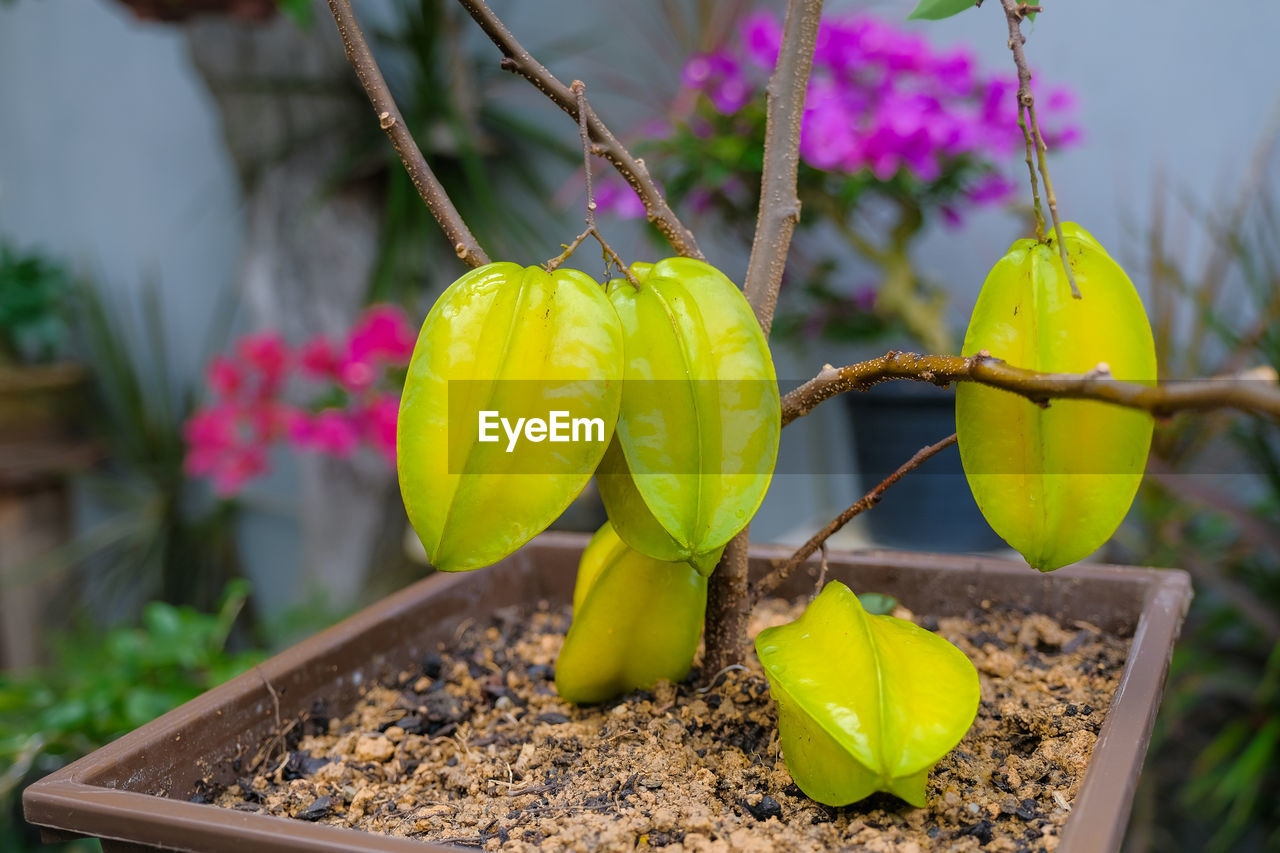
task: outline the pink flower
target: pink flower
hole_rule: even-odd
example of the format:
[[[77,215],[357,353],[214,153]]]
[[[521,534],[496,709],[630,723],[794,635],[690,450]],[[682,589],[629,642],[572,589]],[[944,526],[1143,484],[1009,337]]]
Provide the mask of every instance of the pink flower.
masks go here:
[[[238,411],[233,405],[223,404],[198,410],[185,422],[183,430],[185,440],[190,447],[199,451],[212,452],[235,446],[238,439]]]
[[[240,408],[234,404],[220,404],[194,413],[184,426],[184,434],[188,447],[184,462],[184,470],[191,475],[211,478],[215,492],[220,496],[228,497],[238,493],[247,481],[267,470],[266,441],[255,430],[253,411]]]
[[[378,397],[359,414],[366,440],[393,466],[396,460],[396,430],[400,400],[396,394],[386,394]]]
[[[212,474],[214,492],[221,497],[230,497],[240,493],[246,482],[268,470],[267,451],[259,447],[240,448],[224,457],[216,470]]]
[[[726,51],[710,54],[696,55],[687,62],[682,72],[682,80],[687,87],[699,90],[706,94],[717,111],[725,115],[733,114],[745,106],[755,93],[744,74],[738,60]]]
[[[347,347],[348,359],[365,361],[374,364],[382,362],[399,367],[407,365],[412,355],[416,340],[415,333],[403,309],[390,304],[379,304],[367,308],[351,332]]]
[[[971,52],[965,49],[935,50],[924,38],[864,14],[827,18],[820,23],[804,117],[801,157],[811,168],[854,175],[868,170],[877,181],[890,181],[902,171],[926,183],[937,181],[948,167],[965,157],[981,166],[1009,157],[1023,141],[1017,125],[1016,80],[1009,76],[982,76]],[[757,11],[742,21],[736,52],[724,50],[692,57],[683,69],[684,84],[704,94],[718,113],[733,115],[762,94],[766,72],[774,66],[782,27],[777,15]],[[1058,87],[1041,97],[1041,125],[1049,145],[1067,145],[1077,139],[1080,131],[1063,118],[1075,105],[1069,92]],[[999,193],[981,193],[961,200],[982,204],[999,198]],[[691,122],[689,132],[699,135]]]
[[[293,406],[277,401],[259,401],[246,409],[244,415],[256,440],[263,444],[275,441],[287,435],[297,415],[297,411]]]
[[[320,379],[334,379],[337,374],[339,357],[337,349],[333,343],[324,335],[316,335],[304,344],[300,351],[300,364],[303,372],[313,378]]]
[[[369,389],[377,379],[378,373],[370,363],[361,359],[355,359],[348,356],[339,364],[337,372],[337,380],[344,389],[353,394],[359,394]]]
[[[775,67],[782,39],[782,27],[775,15],[767,11],[760,11],[748,15],[743,21],[741,27],[741,35],[745,51],[749,59],[759,67],[771,72]]]
[[[207,380],[216,396],[227,398],[236,396],[243,388],[245,380],[243,370],[230,359],[220,355],[212,359],[207,370]]]
[[[353,418],[344,411],[336,409],[326,409],[307,417],[295,418],[290,425],[290,437],[293,442],[303,449],[316,451],[343,458],[350,456],[358,448],[360,437],[359,432]]]
[[[975,203],[981,204],[1002,201],[1014,192],[1015,186],[1010,180],[1000,173],[993,172],[984,176],[965,191],[965,196]]]
[[[290,355],[288,348],[283,339],[277,332],[269,331],[244,336],[239,343],[237,349],[240,358],[258,377],[258,393],[262,396],[270,396],[282,385],[289,365]]]
[[[633,219],[645,217],[646,213],[643,203],[632,188],[620,178],[612,176],[599,181],[595,188],[596,213],[608,212],[622,219]]]

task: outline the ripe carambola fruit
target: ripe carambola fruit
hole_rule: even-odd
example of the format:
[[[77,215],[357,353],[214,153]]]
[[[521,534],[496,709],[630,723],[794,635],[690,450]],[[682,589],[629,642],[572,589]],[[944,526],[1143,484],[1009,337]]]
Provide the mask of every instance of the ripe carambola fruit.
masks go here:
[[[457,571],[489,565],[513,552],[556,519],[589,481],[615,426],[620,403],[623,341],[617,316],[599,284],[583,273],[563,268],[551,273],[510,263],[492,263],[471,271],[446,288],[425,320],[408,370],[397,426],[397,468],[406,510],[433,566],[443,571]],[[603,423],[602,441],[520,443],[513,453],[500,428],[497,441],[480,442],[476,413],[487,410],[506,416],[547,416],[554,411],[568,411],[573,418],[599,418]]]
[[[697,260],[673,258],[654,264],[633,264],[639,288],[622,278],[610,282],[609,295],[621,322],[625,339],[624,389],[615,441],[597,477],[605,506],[620,537],[636,550],[665,561],[687,560],[709,574],[722,547],[751,520],[766,493],[777,457],[780,428],[779,394],[768,346],[752,310],[738,288],[714,267]]]
[[[1112,535],[1127,513],[1141,481],[1151,443],[1153,420],[1148,413],[1097,401],[1054,400],[1045,408],[1010,392],[966,382],[957,385],[956,416],[959,450],[968,482],[977,503],[992,528],[1038,570],[1049,571],[1087,557]],[[1156,361],[1151,330],[1141,300],[1124,271],[1084,229],[1073,223],[1062,223],[1066,250],[1082,298],[1073,298],[1056,243],[1020,239],[992,269],[979,295],[962,349],[967,356],[984,350],[1014,366],[1042,372],[1086,373],[1105,363],[1115,379],[1151,384],[1156,379]]]
[[[892,793],[916,806],[924,806],[928,770],[960,741],[976,716],[979,700],[979,678],[971,661],[947,640],[903,619],[867,613],[856,595],[844,583],[829,583],[796,621],[761,631],[755,645],[778,707],[779,737],[786,765],[798,787],[810,798],[831,806],[847,805],[880,790]]]
[[[604,701],[635,689],[652,687],[660,678],[678,682],[688,676],[698,644],[705,612],[707,579],[687,563],[664,562],[647,556],[625,545],[608,522],[591,539],[581,558],[574,594],[573,620],[555,667],[555,681],[560,695],[568,701],[584,704]]]

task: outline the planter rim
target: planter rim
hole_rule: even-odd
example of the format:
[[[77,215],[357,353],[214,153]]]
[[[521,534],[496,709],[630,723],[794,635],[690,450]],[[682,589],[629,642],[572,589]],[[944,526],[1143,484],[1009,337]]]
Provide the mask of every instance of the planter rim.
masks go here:
[[[235,810],[120,789],[114,766],[133,764],[179,740],[203,718],[237,702],[256,701],[269,714],[276,695],[269,685],[310,662],[326,660],[352,637],[373,630],[417,607],[424,598],[463,588],[477,573],[435,573],[389,596],[29,786],[23,793],[24,817],[54,839],[93,836],[123,843],[193,851],[241,850],[286,851],[347,851],[358,849],[402,853],[457,850],[424,841]],[[1055,582],[1118,583],[1141,588],[1144,599],[1123,671],[1059,842],[1059,851],[1117,851],[1122,843],[1140,767],[1149,742],[1172,651],[1192,595],[1190,576],[1183,570],[1088,564],[1066,567],[1044,577]],[[957,574],[1024,579],[1033,571],[1019,561],[891,550],[828,553],[828,561],[843,568],[924,569]],[[588,535],[546,532],[504,562],[528,571],[538,553],[583,549]],[[758,563],[791,555],[790,547],[753,544],[750,555]],[[1122,701],[1126,707],[1146,707],[1146,714],[1115,713]],[[1082,811],[1091,818],[1087,823],[1074,818]]]

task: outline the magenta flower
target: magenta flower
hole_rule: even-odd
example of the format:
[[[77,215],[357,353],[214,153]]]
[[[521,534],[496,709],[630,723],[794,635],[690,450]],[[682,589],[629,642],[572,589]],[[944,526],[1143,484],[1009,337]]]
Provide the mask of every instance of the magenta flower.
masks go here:
[[[616,175],[610,175],[597,182],[595,190],[596,213],[610,213],[622,219],[643,218],[646,214],[644,204],[632,188]]]
[[[240,367],[229,358],[222,356],[216,356],[210,363],[207,370],[207,381],[217,397],[228,398],[237,396],[243,388],[245,380],[244,373]]]
[[[269,331],[245,336],[236,343],[230,355],[217,355],[208,365],[207,376],[214,402],[194,412],[183,427],[187,450],[184,466],[189,475],[209,479],[217,495],[230,498],[250,481],[268,470],[268,451],[275,442],[285,441],[300,450],[347,458],[365,446],[394,465],[395,453],[395,427],[399,404],[397,371],[408,365],[417,338],[405,311],[390,305],[375,305],[366,310],[340,343],[318,334],[294,353],[279,334]],[[298,385],[322,386],[309,411],[288,400],[298,399]]]
[[[290,363],[290,352],[282,337],[277,332],[263,332],[242,337],[237,350],[242,363],[257,376],[259,395],[268,396],[281,386]]]
[[[297,446],[342,458],[350,456],[360,444],[360,432],[351,415],[339,409],[325,409],[308,417],[296,419],[291,423],[290,438]]]
[[[937,180],[950,165],[964,158],[982,165],[1005,160],[1023,144],[1017,123],[1016,80],[1010,76],[981,74],[972,55],[964,49],[936,50],[923,38],[865,14],[826,18],[820,25],[802,127],[801,154],[806,165],[819,170],[854,175],[866,172],[883,183],[903,172],[927,183]],[[742,22],[735,47],[692,57],[682,73],[685,86],[703,94],[717,112],[732,116],[760,95],[776,59],[782,26],[774,13],[762,11],[750,15]],[[1047,90],[1040,100],[1041,127],[1049,146],[1066,146],[1079,138],[1079,130],[1064,118],[1075,108],[1072,93],[1060,87]],[[961,201],[972,204],[994,203],[1008,197],[991,183],[967,191]]]
[[[373,364],[365,360],[347,356],[338,366],[336,377],[340,385],[350,393],[358,394],[369,389],[378,377],[378,372]]]
[[[687,87],[701,90],[710,100],[717,111],[726,115],[733,114],[746,105],[755,94],[755,89],[747,79],[739,61],[733,56],[724,52],[699,55],[689,60],[682,72],[682,80]]]
[[[243,447],[229,453],[223,457],[218,466],[211,474],[214,492],[221,497],[230,497],[238,493],[247,481],[266,472],[269,468],[266,451],[258,447]]]
[[[378,397],[358,414],[366,440],[393,466],[396,460],[396,430],[400,401],[397,395],[386,394]]]
[[[327,380],[336,378],[338,370],[339,354],[334,344],[325,335],[317,335],[305,343],[301,349],[299,355],[300,365],[305,374],[313,378]]]
[[[741,35],[745,52],[752,63],[765,70],[772,71],[776,63],[782,40],[782,26],[771,12],[758,11],[746,16],[741,25]]]
[[[373,306],[366,310],[351,332],[347,350],[349,360],[360,360],[373,364],[385,364],[402,367],[408,364],[416,342],[416,335],[404,311],[396,305],[383,304]]]
[[[211,478],[216,493],[221,496],[229,496],[237,492],[247,480],[266,470],[266,453],[264,443],[256,433],[247,412],[233,404],[221,404],[194,414],[184,426],[184,435],[189,449],[184,461],[184,469],[191,475]]]

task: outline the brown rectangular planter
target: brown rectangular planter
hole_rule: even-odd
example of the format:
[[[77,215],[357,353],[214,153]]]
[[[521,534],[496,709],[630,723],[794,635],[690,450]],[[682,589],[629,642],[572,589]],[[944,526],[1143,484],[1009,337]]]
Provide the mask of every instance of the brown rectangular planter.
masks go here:
[[[422,842],[187,802],[202,776],[233,782],[232,760],[253,754],[281,720],[293,718],[326,696],[330,713],[345,713],[366,684],[412,665],[452,636],[462,620],[483,618],[497,608],[543,599],[568,603],[585,535],[548,533],[494,567],[467,574],[432,575],[36,783],[23,793],[26,820],[43,828],[46,840],[97,835],[107,852],[157,848],[192,851],[423,851],[448,849]],[[829,574],[857,590],[890,593],[913,611],[938,616],[964,613],[982,601],[1030,607],[1064,621],[1081,620],[1134,637],[1127,662],[1058,850],[1062,853],[1105,853],[1119,848],[1165,680],[1171,652],[1192,592],[1185,572],[1106,566],[1077,567],[1042,576],[1019,563],[981,558],[891,552],[830,555]],[[753,571],[762,572],[770,559],[787,555],[783,548],[753,548]],[[797,575],[779,594],[794,595],[811,588],[812,579]]]

